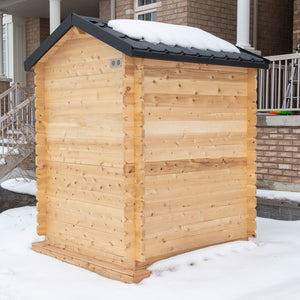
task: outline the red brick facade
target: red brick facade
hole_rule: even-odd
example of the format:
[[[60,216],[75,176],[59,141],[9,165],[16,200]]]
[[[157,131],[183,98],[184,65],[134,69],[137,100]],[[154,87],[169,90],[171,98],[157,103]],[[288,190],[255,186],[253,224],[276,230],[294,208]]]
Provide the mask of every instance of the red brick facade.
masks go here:
[[[111,0],[101,0],[103,1],[99,1],[99,17],[103,19],[109,19],[111,18],[110,1]]]
[[[294,11],[293,28],[293,49],[295,49],[297,44],[300,40],[300,0],[294,0]]]
[[[26,57],[28,57],[40,44],[40,19],[38,18],[26,18]],[[33,88],[34,86],[34,76],[32,72],[26,72],[26,77],[27,87]]]
[[[237,0],[228,0],[220,1],[222,0],[211,1],[203,0],[197,1],[197,0],[188,1],[188,26],[198,27],[228,41],[232,43],[236,43],[236,24]]]
[[[0,81],[0,94],[7,90],[10,86],[10,81]]]
[[[167,0],[163,0],[165,1],[160,1],[162,2],[162,6],[157,9],[157,21],[167,23],[169,23],[181,25],[188,25],[188,1],[186,0],[173,0],[175,1]]]
[[[300,184],[300,126],[298,127],[258,127],[257,140],[257,181],[267,181],[296,184]]]
[[[134,4],[134,0],[124,0],[120,1],[116,0],[116,18],[119,19],[132,19],[133,17]]]
[[[0,94],[7,90],[8,88],[9,90],[10,85],[10,81],[0,81]],[[2,104],[0,114],[1,116],[6,113],[7,113],[8,109],[7,110],[8,106],[8,103],[7,100],[5,105]]]
[[[275,55],[291,53],[293,49],[293,1],[289,0],[258,0],[258,49],[261,50],[264,56],[269,55]]]
[[[49,35],[49,20],[47,19],[33,18],[26,18],[26,57],[27,57],[32,54],[32,53]],[[32,72],[26,72],[26,75],[27,87],[32,88],[34,87],[34,76]]]

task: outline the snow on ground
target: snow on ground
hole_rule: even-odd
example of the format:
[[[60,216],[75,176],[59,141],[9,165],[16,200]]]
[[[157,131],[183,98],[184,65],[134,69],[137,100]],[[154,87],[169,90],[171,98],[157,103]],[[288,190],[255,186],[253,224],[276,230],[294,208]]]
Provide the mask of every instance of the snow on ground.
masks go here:
[[[222,51],[234,53],[240,53],[239,49],[232,44],[209,33],[198,28],[186,26],[139,20],[129,20],[121,19],[117,20],[110,20],[107,25],[115,30],[135,39],[142,39],[148,42],[156,44],[163,43],[174,47],[175,45],[189,48],[193,48],[205,50],[211,50],[219,52]]]
[[[272,199],[280,200],[284,201],[288,200],[293,201],[300,202],[300,193],[298,192],[277,191],[271,190],[265,190],[257,189],[257,193],[256,196],[261,198]]]
[[[9,179],[1,183],[1,187],[5,189],[13,192],[26,194],[33,195],[35,196],[36,194],[37,189],[36,185],[36,181],[34,180],[22,178],[12,178],[14,179]]]
[[[233,242],[198,250],[158,262],[151,266],[152,273],[151,277],[136,285],[130,285],[107,279],[91,272],[62,262],[53,258],[36,253],[31,250],[31,242],[43,239],[36,235],[36,207],[23,207],[15,209],[8,210],[0,214],[0,300],[55,300],[118,299],[129,300],[142,299],[169,299],[174,300],[178,299],[257,300],[283,300],[300,299],[300,221],[281,221],[258,218],[257,239]]]

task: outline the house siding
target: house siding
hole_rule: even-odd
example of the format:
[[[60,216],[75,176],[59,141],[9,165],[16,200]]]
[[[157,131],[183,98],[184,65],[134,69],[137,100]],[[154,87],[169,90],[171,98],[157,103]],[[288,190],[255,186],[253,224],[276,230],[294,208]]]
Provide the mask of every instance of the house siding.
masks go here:
[[[129,12],[133,12],[134,6],[134,1],[132,0],[124,0],[122,1],[116,1],[116,18],[119,19],[132,19],[134,14]]]

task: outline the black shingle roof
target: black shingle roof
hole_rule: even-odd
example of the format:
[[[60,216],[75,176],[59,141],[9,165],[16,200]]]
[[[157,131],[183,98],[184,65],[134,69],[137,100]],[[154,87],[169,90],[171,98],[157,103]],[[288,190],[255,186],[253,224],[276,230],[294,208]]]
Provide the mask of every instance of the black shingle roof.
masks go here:
[[[155,44],[142,40],[136,40],[114,30],[107,25],[108,20],[82,16],[72,13],[63,22],[33,53],[24,63],[25,69],[28,72],[50,48],[73,26],[75,26],[127,55],[131,57],[136,57],[176,61],[200,63],[235,66],[255,68],[268,68],[269,61],[250,52],[240,49],[240,53],[233,53],[221,51],[219,52],[208,50],[204,50],[193,48],[186,48],[179,46],[171,46],[161,43]]]

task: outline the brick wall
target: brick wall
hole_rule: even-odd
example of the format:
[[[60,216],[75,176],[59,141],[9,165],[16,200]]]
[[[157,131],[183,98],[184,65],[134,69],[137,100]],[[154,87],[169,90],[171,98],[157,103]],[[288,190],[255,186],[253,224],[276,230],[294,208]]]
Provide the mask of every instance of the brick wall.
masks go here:
[[[133,13],[128,13],[129,11],[133,12],[134,6],[134,0],[125,0],[119,1],[117,0],[116,3],[116,18],[119,19],[132,19],[133,17]]]
[[[191,26],[198,27],[232,43],[236,43],[236,22],[237,0],[219,0],[215,1],[199,0],[192,0],[188,2],[188,25]]]
[[[293,49],[295,49],[297,44],[300,40],[300,0],[294,0],[294,10],[293,27]]]
[[[161,22],[168,23],[183,25],[187,25],[188,23],[188,1],[186,0],[173,0],[175,1],[167,0],[162,0],[162,6],[157,8],[157,21]]]
[[[103,0],[99,1],[99,17],[103,19],[110,19],[111,17],[110,4],[110,0]]]
[[[200,28],[227,40],[234,43],[236,39],[236,0],[213,1],[201,0],[177,0],[173,1],[169,0],[162,0],[162,6],[157,9],[157,15],[158,21],[175,24],[186,25]]]
[[[40,18],[40,43],[41,43],[48,37],[50,32],[50,28],[49,19],[42,18],[41,20]]]
[[[40,19],[38,18],[26,18],[26,57],[28,57],[40,44]],[[34,77],[32,72],[26,72],[26,78],[27,86],[29,87],[33,87],[34,85]]]
[[[9,90],[10,85],[10,81],[0,81],[0,94],[7,90],[8,88]],[[7,110],[8,106],[8,102],[7,100],[5,105],[2,105],[5,103],[2,103],[0,114],[0,116],[1,116],[6,113],[7,113],[8,109]]]
[[[33,18],[26,18],[26,57],[30,56],[35,49],[38,48],[42,41],[43,42],[49,35],[49,20],[47,19]],[[34,87],[34,76],[33,72],[26,72],[26,75],[27,87],[32,88]]]
[[[258,187],[263,187],[264,183],[271,182],[275,182],[291,184],[300,184],[300,127],[257,127],[257,173]]]
[[[293,1],[289,0],[260,0],[258,3],[258,33],[257,48],[262,51],[262,55],[270,55],[292,53],[293,11]],[[236,0],[213,1],[203,0],[190,0],[188,3],[188,25],[200,28],[218,36],[232,43],[236,43],[237,2]],[[253,11],[253,1],[251,1],[250,40],[250,44],[253,45],[252,37]],[[295,0],[298,1],[300,6],[300,0]]]
[[[7,90],[10,86],[10,81],[0,81],[0,94]]]
[[[258,49],[262,51],[262,55],[272,55],[292,53],[292,47],[293,39],[292,35],[293,29],[293,1],[289,0],[259,0],[258,3]]]

